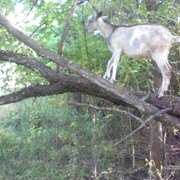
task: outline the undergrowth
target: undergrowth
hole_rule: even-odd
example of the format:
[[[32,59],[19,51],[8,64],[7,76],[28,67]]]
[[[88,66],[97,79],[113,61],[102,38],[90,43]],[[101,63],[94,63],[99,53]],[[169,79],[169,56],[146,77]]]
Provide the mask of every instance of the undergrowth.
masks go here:
[[[114,144],[124,135],[129,133],[128,123],[129,123],[125,117],[113,114],[102,113],[95,111],[90,111],[86,108],[78,109],[69,106],[64,103],[66,100],[59,96],[53,96],[42,98],[25,100],[19,103],[1,106],[0,123],[0,180],[24,180],[28,179],[36,180],[87,179],[115,179],[121,177],[126,173],[130,173],[129,169],[132,169],[132,160],[130,154],[132,154],[132,141],[134,145],[139,141],[138,140],[128,141],[119,147]],[[142,155],[142,159],[137,166],[144,172],[143,167],[144,169],[144,155]],[[120,121],[119,118],[124,118],[124,121]]]

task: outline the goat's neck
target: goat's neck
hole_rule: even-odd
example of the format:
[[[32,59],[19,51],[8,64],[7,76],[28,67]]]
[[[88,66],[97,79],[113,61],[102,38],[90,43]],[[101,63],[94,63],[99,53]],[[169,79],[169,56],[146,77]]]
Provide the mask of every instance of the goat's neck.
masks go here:
[[[101,18],[101,19],[98,20],[98,29],[102,34],[105,39],[108,39],[111,34],[112,33],[114,29],[112,25],[105,21]]]

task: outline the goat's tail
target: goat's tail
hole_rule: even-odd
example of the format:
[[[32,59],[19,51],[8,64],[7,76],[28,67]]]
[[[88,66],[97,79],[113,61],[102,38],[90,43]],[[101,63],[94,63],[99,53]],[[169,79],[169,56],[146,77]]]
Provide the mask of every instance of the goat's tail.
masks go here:
[[[180,43],[180,36],[172,36],[173,43]]]

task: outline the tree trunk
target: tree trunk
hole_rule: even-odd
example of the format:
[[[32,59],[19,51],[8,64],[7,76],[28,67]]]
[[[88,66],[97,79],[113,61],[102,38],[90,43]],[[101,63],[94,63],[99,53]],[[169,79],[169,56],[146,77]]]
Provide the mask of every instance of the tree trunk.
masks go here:
[[[161,174],[161,170],[162,154],[163,151],[161,151],[162,147],[162,139],[163,141],[162,132],[162,125],[160,122],[153,120],[151,123],[150,128],[151,126],[150,143],[150,166],[149,168],[150,176],[154,176],[152,177],[157,180],[160,179]],[[159,3],[158,5],[156,0],[145,0],[145,4],[146,6],[147,12],[156,12],[158,9]],[[154,89],[156,89],[161,86],[161,77],[159,72],[157,68],[157,66],[155,66],[155,68],[153,72],[154,80]],[[148,14],[148,21],[150,22],[154,22],[156,21],[153,16],[153,14]],[[161,118],[163,118],[162,116]]]

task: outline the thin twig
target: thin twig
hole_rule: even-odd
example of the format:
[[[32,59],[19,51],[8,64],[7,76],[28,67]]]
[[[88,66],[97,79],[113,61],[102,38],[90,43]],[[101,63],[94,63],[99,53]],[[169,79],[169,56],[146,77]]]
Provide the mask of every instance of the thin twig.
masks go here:
[[[160,110],[157,112],[151,115],[144,121],[143,121],[138,117],[131,113],[127,111],[118,109],[116,108],[108,108],[100,107],[92,105],[82,103],[78,103],[70,102],[67,104],[78,106],[91,108],[99,111],[106,111],[122,113],[130,116],[134,119],[140,122],[141,124],[138,128],[133,131],[124,138],[115,144],[118,145],[120,143],[121,143],[130,137],[145,126],[148,123],[154,119],[161,116],[162,114],[172,110],[174,108],[170,107]]]
[[[115,144],[117,145],[121,143],[133,135],[138,131],[141,129],[148,123],[154,119],[161,116],[162,114],[172,110],[174,108],[171,107],[170,107],[160,110],[152,115],[150,116],[144,121],[143,122],[140,126],[129,134],[124,138]]]
[[[100,107],[92,105],[82,103],[78,103],[70,102],[67,104],[72,105],[83,107],[86,107],[94,109],[98,111],[102,111],[117,112],[123,114],[129,115],[130,116],[134,119],[138,121],[142,124],[143,124],[143,122],[140,118],[129,112],[124,110],[122,110],[115,108],[109,108],[105,107],[107,108],[101,107]]]
[[[61,37],[61,38],[58,49],[58,54],[61,56],[63,56],[64,52],[64,46],[66,38],[69,32],[69,29],[72,17],[76,7],[78,0],[74,0],[72,5],[67,16],[67,17],[64,27]],[[57,71],[60,72],[61,70],[61,66],[57,65]]]
[[[59,55],[63,55],[63,53],[64,43],[69,31],[69,29],[72,17],[75,10],[75,8],[77,4],[78,0],[74,0],[74,1],[71,7],[67,16],[67,17],[64,27],[61,37],[60,44],[59,43],[58,53]]]
[[[38,1],[39,0],[36,0],[33,4],[29,11],[28,12],[23,18],[22,20],[16,23],[16,25],[20,23],[24,22],[29,15],[36,5]]]

